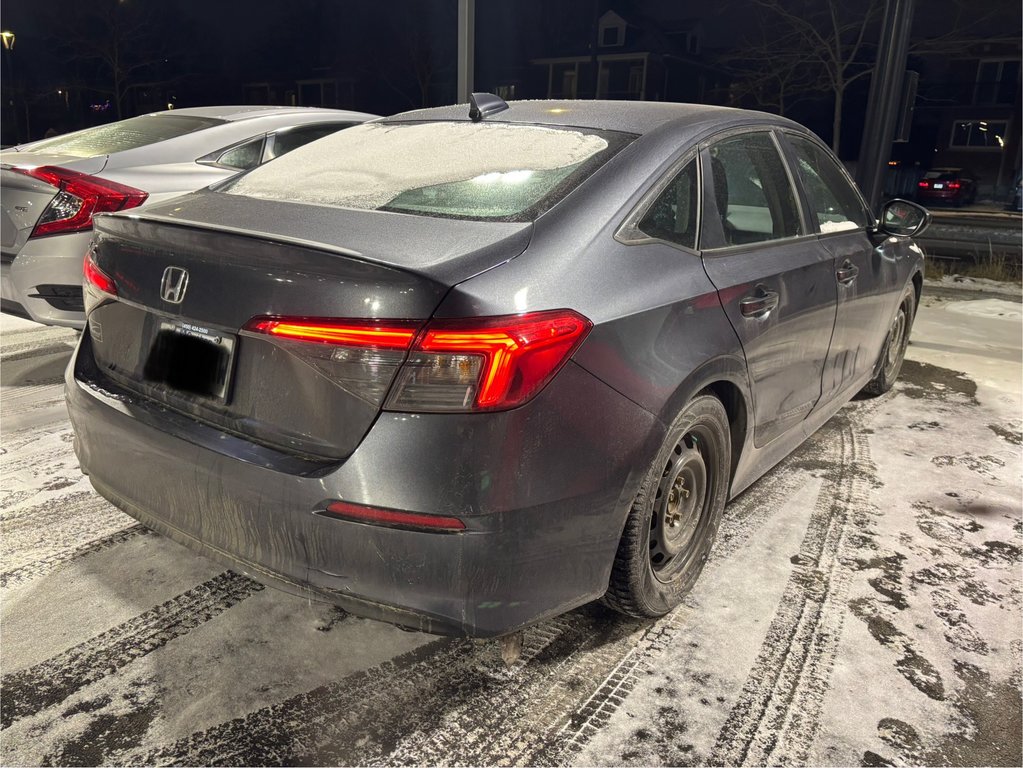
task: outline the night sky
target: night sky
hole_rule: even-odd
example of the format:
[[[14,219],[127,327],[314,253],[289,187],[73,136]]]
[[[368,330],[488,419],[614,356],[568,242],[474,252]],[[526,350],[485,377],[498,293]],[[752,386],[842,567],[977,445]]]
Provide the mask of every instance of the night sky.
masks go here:
[[[246,102],[245,82],[289,83],[319,77],[340,77],[338,105],[379,114],[390,114],[421,106],[450,103],[455,100],[457,0],[383,0],[373,3],[344,0],[249,0],[245,2],[166,0],[5,0],[0,11],[0,24],[17,35],[14,51],[3,51],[4,139],[11,142],[12,112],[17,112],[19,131],[37,137],[48,129],[62,131],[116,119],[114,106],[103,108],[110,97],[110,70],[98,56],[110,53],[111,18],[120,24],[119,50],[133,68],[125,84],[151,83],[146,99],[124,99],[123,117],[174,102],[178,107]],[[719,3],[661,0],[477,0],[475,90],[490,90],[504,82],[521,82],[527,97],[543,97],[536,83],[543,70],[528,62],[533,58],[558,55],[594,40],[597,17],[608,9],[668,31],[698,21],[702,27],[701,61],[712,67],[723,67],[757,31],[757,18],[751,3],[734,0]],[[979,0],[968,5],[957,0],[917,0],[915,32],[918,39],[948,33],[948,25],[983,16],[985,20],[969,32],[975,36],[1004,34],[1021,26],[1018,0]],[[791,115],[826,136],[830,129],[830,104],[817,93]],[[847,95],[849,113],[862,113],[868,81],[865,77]],[[792,7],[822,5],[827,0],[791,0]],[[867,1],[834,0],[854,10]],[[859,126],[850,125],[850,147],[858,140]]]

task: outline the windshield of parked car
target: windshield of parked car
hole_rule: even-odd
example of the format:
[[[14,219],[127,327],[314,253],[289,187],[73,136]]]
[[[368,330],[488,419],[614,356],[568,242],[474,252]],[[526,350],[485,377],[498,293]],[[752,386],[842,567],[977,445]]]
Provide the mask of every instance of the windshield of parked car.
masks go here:
[[[924,178],[929,180],[950,181],[959,179],[962,174],[958,171],[930,171],[925,174]]]
[[[134,149],[181,136],[190,133],[224,123],[221,119],[181,115],[158,114],[142,116],[94,127],[21,146],[20,151],[65,155],[86,158]]]
[[[454,122],[361,124],[307,145],[218,187],[220,191],[251,197],[346,208],[393,211],[425,215],[486,220],[520,221],[533,219],[571,191],[633,138],[629,134],[517,124]]]

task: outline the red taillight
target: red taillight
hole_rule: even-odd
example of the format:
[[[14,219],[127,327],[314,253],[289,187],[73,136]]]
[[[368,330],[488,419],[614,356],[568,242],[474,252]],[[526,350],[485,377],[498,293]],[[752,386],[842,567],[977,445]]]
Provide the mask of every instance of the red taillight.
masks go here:
[[[57,187],[59,191],[40,216],[30,238],[88,230],[92,225],[92,216],[97,213],[121,211],[139,206],[147,199],[148,193],[122,184],[58,167],[45,166],[34,168],[14,168],[13,170]]]
[[[113,296],[117,296],[117,289],[113,279],[103,272],[98,266],[95,261],[94,253],[91,248],[84,260],[83,272],[85,281],[87,285],[93,287],[103,293]]]
[[[403,367],[387,404],[388,409],[401,411],[466,410],[497,410],[515,407],[527,401],[551,379],[590,330],[591,322],[569,309],[520,315],[466,320],[439,320],[431,322],[417,340],[409,359]]]
[[[461,531],[465,529],[464,523],[458,518],[406,512],[365,506],[342,501],[338,501],[327,504],[325,512],[333,516],[374,524],[436,531]]]
[[[337,321],[321,318],[287,318],[261,317],[251,319],[245,328],[250,331],[267,334],[278,338],[356,347],[386,349],[407,349],[415,336],[419,323],[393,323],[382,324],[369,321],[365,322],[342,320]]]
[[[961,186],[960,182],[956,181],[952,181],[947,184],[948,189],[954,190],[958,190]]]
[[[257,317],[246,323],[245,331],[273,336],[346,390],[377,406],[390,388],[385,409],[406,412],[463,412],[510,409],[526,402],[549,382],[586,336],[593,324],[570,309],[516,315],[473,319],[431,321],[421,332],[416,323],[397,321],[370,322],[324,318]]]
[[[921,180],[918,184],[918,187],[926,189],[930,186],[929,182],[925,180]]]

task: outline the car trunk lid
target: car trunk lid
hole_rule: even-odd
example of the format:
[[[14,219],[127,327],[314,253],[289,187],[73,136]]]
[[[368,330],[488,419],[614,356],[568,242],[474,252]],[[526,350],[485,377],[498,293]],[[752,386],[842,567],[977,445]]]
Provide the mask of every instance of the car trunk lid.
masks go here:
[[[428,320],[454,280],[517,255],[528,244],[530,225],[443,221],[436,237],[414,237],[406,229],[389,225],[395,215],[379,213],[375,228],[364,221],[348,222],[347,211],[330,211],[335,234],[328,243],[301,238],[277,205],[277,217],[261,220],[257,232],[229,231],[208,221],[182,221],[180,216],[119,215],[97,217],[93,261],[116,285],[117,299],[97,304],[88,317],[96,365],[117,385],[229,432],[294,455],[327,461],[343,459],[353,451],[375,419],[389,387],[406,355],[405,348],[278,338],[266,332],[260,318],[288,318],[313,323],[326,317],[355,328],[396,328],[411,335]],[[306,215],[306,235],[326,228],[313,211]],[[413,251],[420,267],[414,270],[400,264]],[[436,221],[417,217],[436,231]]]

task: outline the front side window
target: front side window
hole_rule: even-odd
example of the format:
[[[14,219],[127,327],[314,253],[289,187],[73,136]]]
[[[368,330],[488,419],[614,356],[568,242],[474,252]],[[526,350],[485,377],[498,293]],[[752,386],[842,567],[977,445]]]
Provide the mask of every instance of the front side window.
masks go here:
[[[649,237],[664,240],[695,249],[696,244],[697,196],[697,184],[696,161],[694,160],[687,164],[656,199],[637,226],[639,230]]]
[[[341,131],[301,147],[218,188],[222,192],[251,197],[344,208],[390,211],[441,217],[505,221],[530,221],[570,192],[632,139],[631,134],[515,124],[456,122],[366,123]]]
[[[833,158],[819,145],[803,137],[788,135],[796,156],[799,175],[808,199],[811,210],[816,217],[821,233],[827,233],[859,229],[867,225],[868,217],[859,196]]]
[[[803,233],[794,192],[780,155],[770,135],[765,132],[743,134],[722,140],[710,147],[709,156],[715,205],[704,205],[704,216],[712,215],[715,208],[719,226],[705,226],[704,249],[754,243],[797,236]]]

